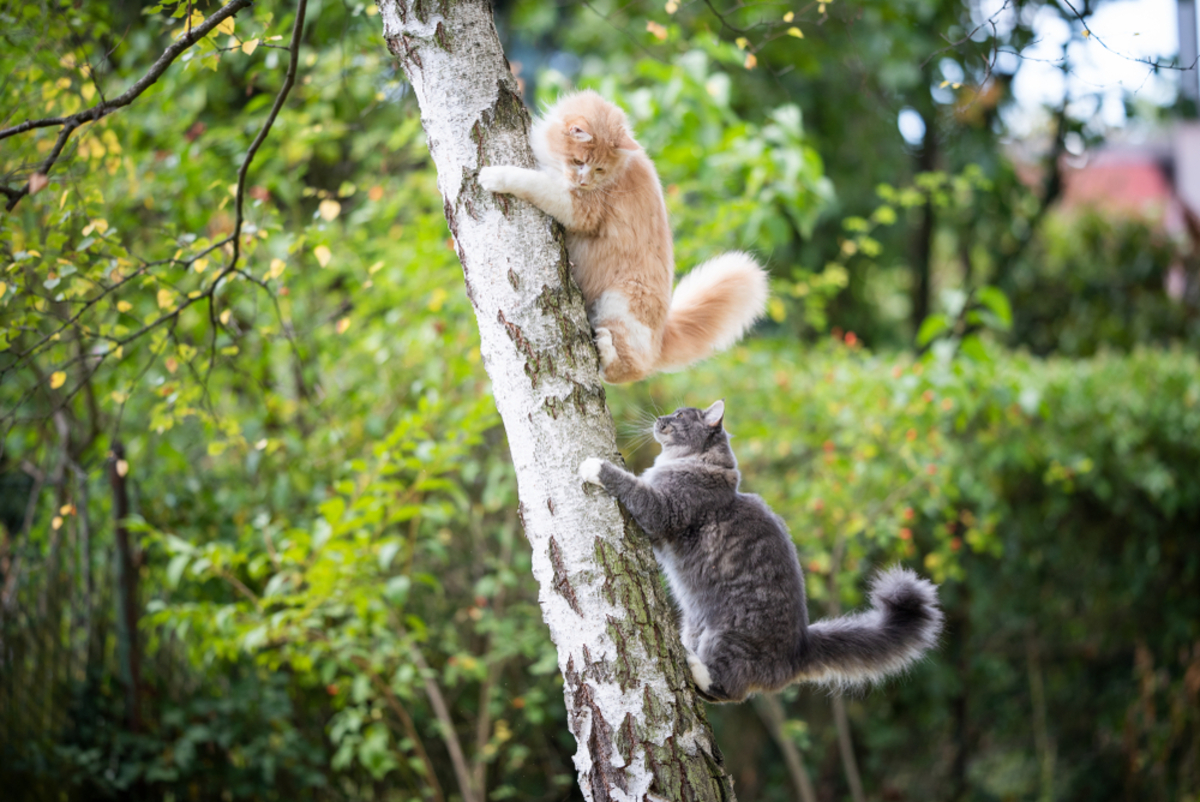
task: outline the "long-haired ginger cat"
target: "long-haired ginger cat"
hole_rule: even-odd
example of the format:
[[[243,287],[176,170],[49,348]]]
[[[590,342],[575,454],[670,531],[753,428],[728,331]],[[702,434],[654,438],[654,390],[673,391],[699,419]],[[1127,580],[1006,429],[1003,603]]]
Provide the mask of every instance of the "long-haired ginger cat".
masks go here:
[[[489,165],[480,171],[479,184],[488,191],[516,195],[546,212],[565,226],[573,277],[584,295],[600,358],[602,378],[609,383],[634,382],[658,371],[679,369],[734,344],[762,313],[768,295],[767,276],[750,255],[739,252],[725,253],[692,270],[672,292],[674,269],[673,243],[661,187],[654,165],[631,135],[624,111],[591,90],[563,97],[536,122],[531,137],[539,169]]]

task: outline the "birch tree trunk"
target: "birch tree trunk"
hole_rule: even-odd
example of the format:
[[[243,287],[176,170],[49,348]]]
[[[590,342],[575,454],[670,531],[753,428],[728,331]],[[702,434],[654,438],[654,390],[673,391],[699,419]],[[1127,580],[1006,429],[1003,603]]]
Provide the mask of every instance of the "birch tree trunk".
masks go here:
[[[575,471],[587,456],[620,460],[582,297],[571,280],[561,231],[548,216],[522,201],[485,192],[475,180],[485,164],[534,165],[528,140],[529,118],[503,54],[487,0],[384,0],[380,5],[386,42],[405,70],[418,99],[450,230],[453,234],[481,334],[481,350],[507,434],[518,481],[521,520],[530,543],[543,615],[558,651],[569,723],[579,745],[574,761],[587,800],[733,800],[732,785],[689,677],[671,609],[658,579],[658,568],[643,533],[601,489],[583,486]]]

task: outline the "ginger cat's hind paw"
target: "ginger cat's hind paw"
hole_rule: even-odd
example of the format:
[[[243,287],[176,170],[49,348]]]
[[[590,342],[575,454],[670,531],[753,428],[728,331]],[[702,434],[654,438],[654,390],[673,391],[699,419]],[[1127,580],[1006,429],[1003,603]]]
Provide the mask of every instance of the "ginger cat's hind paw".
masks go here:
[[[596,328],[595,343],[600,357],[601,367],[602,371],[618,359],[618,355],[613,343],[611,332],[606,328]]]

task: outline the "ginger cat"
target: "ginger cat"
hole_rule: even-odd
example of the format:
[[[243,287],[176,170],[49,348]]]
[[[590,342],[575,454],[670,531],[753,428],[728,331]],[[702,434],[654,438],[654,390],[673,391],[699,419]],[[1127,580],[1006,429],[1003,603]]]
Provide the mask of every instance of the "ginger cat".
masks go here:
[[[584,295],[601,362],[601,378],[610,383],[634,382],[658,371],[679,369],[734,344],[762,313],[768,295],[767,276],[750,255],[734,251],[709,260],[684,277],[671,293],[674,274],[673,242],[660,183],[652,162],[633,138],[623,111],[591,90],[563,97],[536,122],[531,136],[538,170],[510,166],[486,166],[479,172],[479,184],[489,192],[513,194],[545,211],[565,227],[573,277]]]

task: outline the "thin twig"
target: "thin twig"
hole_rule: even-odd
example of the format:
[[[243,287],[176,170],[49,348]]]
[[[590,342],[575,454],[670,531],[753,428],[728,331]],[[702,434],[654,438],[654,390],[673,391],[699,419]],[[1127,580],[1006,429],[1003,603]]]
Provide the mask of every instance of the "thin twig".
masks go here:
[[[38,128],[63,126],[53,149],[36,172],[44,176],[49,174],[71,134],[75,129],[89,122],[95,122],[119,108],[130,104],[162,75],[180,55],[224,21],[250,5],[253,0],[233,0],[169,46],[145,75],[123,93],[110,101],[102,99],[100,103],[88,109],[68,116],[30,120],[0,131],[0,140]],[[30,192],[30,184],[28,180],[23,188],[15,191],[7,187],[4,193],[10,199],[5,208],[11,212],[19,200]]]
[[[434,680],[432,671],[420,651],[411,640],[409,646],[410,655],[417,666],[427,695],[440,725],[439,729],[451,760],[464,802],[479,802],[472,786],[470,772],[454,729],[454,724],[440,689]]]
[[[422,762],[436,802],[444,802],[444,793],[434,771],[434,767],[411,717],[389,685],[372,669],[368,660],[360,655],[352,658],[359,668],[368,675],[371,681],[382,695],[388,705],[400,720],[408,738],[412,741],[414,749]]]

